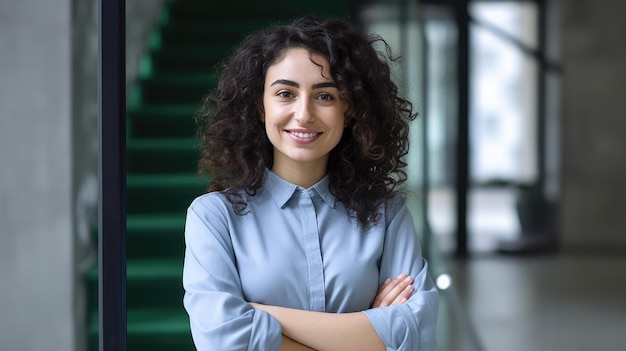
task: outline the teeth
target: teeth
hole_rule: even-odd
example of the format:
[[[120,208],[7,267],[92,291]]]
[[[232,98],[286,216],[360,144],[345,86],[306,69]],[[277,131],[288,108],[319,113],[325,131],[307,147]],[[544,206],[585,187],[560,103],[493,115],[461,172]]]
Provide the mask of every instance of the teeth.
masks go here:
[[[291,134],[297,137],[302,138],[312,138],[316,136],[318,134],[316,133],[307,133],[295,132],[291,132]]]

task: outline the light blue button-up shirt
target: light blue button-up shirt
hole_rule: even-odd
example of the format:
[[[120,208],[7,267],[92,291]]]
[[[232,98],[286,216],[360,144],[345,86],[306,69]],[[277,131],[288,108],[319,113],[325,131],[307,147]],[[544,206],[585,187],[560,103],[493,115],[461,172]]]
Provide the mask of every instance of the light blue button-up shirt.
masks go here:
[[[388,350],[436,350],[435,330],[438,304],[438,293],[428,274],[428,265],[423,258],[411,215],[402,197],[397,196],[380,207],[382,221],[368,227],[360,227],[355,219],[350,220],[346,208],[329,192],[327,176],[308,190],[290,183],[267,170],[264,186],[249,201],[246,215],[237,215],[223,195],[216,192],[203,195],[194,200],[188,209],[185,233],[186,247],[183,280],[185,290],[184,305],[189,315],[193,339],[198,351],[253,350],[278,350],[282,341],[282,331],[279,322],[266,312],[254,309],[249,302],[315,311],[338,313],[364,311]],[[394,278],[403,272],[414,277],[415,292],[405,304],[371,309],[379,287],[388,277]]]

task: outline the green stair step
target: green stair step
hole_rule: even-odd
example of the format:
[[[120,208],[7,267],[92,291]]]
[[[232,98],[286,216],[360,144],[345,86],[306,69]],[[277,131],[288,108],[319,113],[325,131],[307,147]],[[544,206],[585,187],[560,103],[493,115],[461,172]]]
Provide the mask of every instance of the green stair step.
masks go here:
[[[223,23],[209,22],[205,20],[201,22],[193,22],[187,21],[170,23],[165,27],[161,29],[160,36],[162,42],[166,42],[176,47],[194,46],[203,45],[213,45],[217,44],[231,46],[236,45],[243,38],[251,32],[264,28],[274,22],[273,20],[260,20],[248,21],[237,19]]]
[[[182,299],[184,292],[182,285],[182,273],[183,261],[181,252],[177,258],[163,259],[131,259],[127,261],[126,299],[127,309],[161,309],[178,310],[182,308]],[[94,267],[86,274],[86,284],[89,298],[88,305],[90,311],[98,310],[98,268]]]
[[[208,183],[208,179],[199,177],[195,174],[172,174],[160,175],[131,175],[127,176],[126,190],[127,194],[127,214],[166,214],[177,213],[184,214],[191,201],[196,197],[206,192]]]
[[[182,277],[182,270],[183,264],[182,259],[175,259],[147,260],[133,260],[128,262],[127,267],[127,280],[130,282],[141,282],[152,281],[162,279],[170,280],[173,279],[180,281]]]
[[[233,51],[236,47],[238,43],[223,43],[212,41],[207,45],[198,44],[180,45],[175,45],[178,43],[163,41],[158,49],[153,49],[151,53],[153,55],[175,55],[192,57],[193,56],[201,56],[205,58],[213,58],[219,60]]]
[[[127,350],[132,351],[160,351],[162,350],[191,351],[195,350],[191,337],[188,317],[183,309],[175,311],[170,310],[139,309],[127,311]],[[91,317],[89,333],[89,344],[90,350],[98,350],[98,316],[95,312]]]
[[[144,80],[148,80],[152,82],[158,82],[162,84],[205,84],[206,82],[210,82],[213,84],[217,84],[217,76],[214,72],[204,73],[200,73],[196,72],[192,73],[161,73],[153,75],[148,78],[144,78]],[[176,103],[172,105],[180,105],[184,103]],[[171,105],[173,104],[166,104]]]
[[[178,258],[180,258],[184,250],[184,230],[186,213],[178,213],[166,214],[148,214],[139,215],[131,214],[126,216],[126,254],[128,258],[133,259]],[[98,223],[93,223],[91,227],[91,233],[95,241],[97,241],[98,231]]]
[[[346,1],[338,0],[295,1],[291,0],[275,0],[269,1],[247,0],[235,0],[219,3],[199,0],[179,0],[170,2],[168,8],[171,12],[180,9],[185,9],[192,8],[196,11],[203,11],[220,13],[225,11],[228,12],[235,12],[239,11],[244,12],[254,10],[260,11],[257,18],[274,18],[281,13],[290,11],[307,9],[308,10],[321,12],[326,11],[345,12]]]
[[[135,109],[127,113],[129,128],[127,132],[131,139],[148,138],[172,138],[195,137],[196,133],[196,128],[194,116],[199,107],[197,104],[165,104],[163,105],[142,105]]]
[[[155,72],[164,73],[182,73],[207,74],[213,72],[220,62],[232,53],[234,46],[212,45],[204,45],[200,44],[197,46],[180,48],[166,43],[162,43],[163,49],[152,53],[151,58],[152,67]]]
[[[126,248],[127,256],[136,259],[175,258],[180,258],[184,251],[184,236],[185,214],[169,214],[155,215],[148,214],[144,215],[133,215],[127,216],[126,223]]]
[[[141,91],[141,101],[145,104],[167,104],[171,103],[178,104],[199,104],[203,98],[217,83],[213,75],[206,74],[202,75],[195,74],[176,74],[174,75],[157,75],[145,78],[140,81]]]
[[[197,169],[197,162],[200,157],[199,148],[199,140],[195,138],[183,138],[175,139],[171,138],[169,139],[132,139],[127,142],[127,172],[133,174],[158,173],[162,174],[171,173],[194,173]]]
[[[221,25],[216,25],[210,26],[205,23],[193,23],[185,22],[172,24],[164,28],[161,32],[160,37],[162,43],[166,43],[166,48],[203,47],[218,45],[228,47],[232,49],[234,44],[239,43],[243,37],[252,31],[265,26],[267,22],[249,24],[248,22],[243,22],[239,21],[239,23],[232,23],[228,26]]]
[[[329,17],[345,16],[347,10],[346,1],[334,1],[330,0],[322,1],[304,1],[276,0],[274,1],[231,1],[222,4],[210,2],[180,1],[172,3],[169,9],[169,17],[170,23],[174,23],[178,21],[206,21],[208,17],[209,19],[227,22],[233,20],[245,20],[258,21],[259,17],[274,21],[288,20],[294,17],[312,14]]]

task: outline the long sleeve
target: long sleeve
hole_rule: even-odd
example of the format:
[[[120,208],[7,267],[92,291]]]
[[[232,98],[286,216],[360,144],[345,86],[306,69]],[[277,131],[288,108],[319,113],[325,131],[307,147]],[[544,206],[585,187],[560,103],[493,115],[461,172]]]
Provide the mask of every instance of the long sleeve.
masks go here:
[[[381,257],[379,284],[383,282],[387,277],[394,277],[401,273],[405,273],[413,277],[415,291],[405,304],[366,310],[366,314],[388,350],[417,351],[436,351],[436,337],[435,333],[438,309],[438,293],[428,273],[428,265],[422,256],[420,243],[414,228],[412,217],[406,205],[396,199],[391,206],[400,208],[390,211],[394,216],[388,220],[382,258]]]
[[[183,276],[183,284],[185,291],[183,302],[189,316],[193,339],[198,351],[221,350],[278,350],[282,342],[282,332],[280,324],[268,313],[254,309],[243,298],[241,283],[235,262],[235,255],[229,233],[228,211],[220,201],[207,201],[206,196],[202,202],[195,200],[188,209],[185,230],[186,247]]]

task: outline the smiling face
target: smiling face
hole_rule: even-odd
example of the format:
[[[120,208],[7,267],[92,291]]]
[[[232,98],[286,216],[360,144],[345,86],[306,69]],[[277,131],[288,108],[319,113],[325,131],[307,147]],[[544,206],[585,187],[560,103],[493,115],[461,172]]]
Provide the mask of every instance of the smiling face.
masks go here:
[[[328,61],[321,55],[309,53],[306,49],[294,48],[286,51],[266,72],[263,97],[263,109],[262,120],[265,124],[266,133],[274,149],[273,172],[292,183],[307,187],[313,184],[325,175],[330,152],[339,142],[343,133],[345,122],[344,114],[348,104],[339,97],[339,91],[330,74]]]

